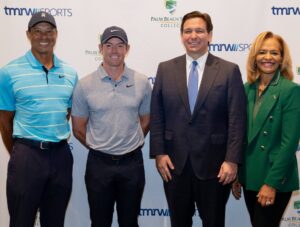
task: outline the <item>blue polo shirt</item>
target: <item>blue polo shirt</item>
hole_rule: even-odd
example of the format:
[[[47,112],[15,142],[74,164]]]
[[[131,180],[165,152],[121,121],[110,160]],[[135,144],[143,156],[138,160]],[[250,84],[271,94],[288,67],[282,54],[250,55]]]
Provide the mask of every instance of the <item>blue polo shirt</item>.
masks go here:
[[[67,119],[67,109],[71,107],[71,99],[74,88],[78,79],[76,71],[68,65],[54,56],[54,66],[47,72],[43,69],[43,65],[35,58],[30,50],[25,55],[11,62],[0,69],[0,110],[15,111],[13,126],[13,137],[25,138],[42,141],[49,141],[56,142],[68,138],[70,134],[70,128]]]

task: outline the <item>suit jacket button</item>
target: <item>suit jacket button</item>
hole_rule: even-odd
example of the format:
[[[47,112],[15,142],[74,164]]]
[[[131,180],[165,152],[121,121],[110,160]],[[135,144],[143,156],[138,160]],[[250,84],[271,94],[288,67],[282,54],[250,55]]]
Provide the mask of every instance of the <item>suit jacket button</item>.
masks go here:
[[[261,150],[265,150],[265,146],[263,145],[260,146]]]
[[[274,117],[273,119],[273,116],[270,116],[269,119],[271,121],[273,121]]]

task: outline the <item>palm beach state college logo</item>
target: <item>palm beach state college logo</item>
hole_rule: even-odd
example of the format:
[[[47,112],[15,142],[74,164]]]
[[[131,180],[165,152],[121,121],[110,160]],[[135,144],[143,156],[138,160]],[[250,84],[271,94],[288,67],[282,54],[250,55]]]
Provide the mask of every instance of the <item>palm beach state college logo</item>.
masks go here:
[[[170,14],[164,15],[166,14],[160,15],[151,16],[150,21],[150,22],[160,24],[158,25],[162,28],[179,28],[182,20],[182,17],[174,16],[173,15],[176,9],[177,5],[177,0],[164,0],[164,7],[167,11]]]
[[[298,200],[296,201],[294,201],[294,208],[299,215],[300,212],[300,201]]]
[[[175,0],[165,0],[165,6],[167,10],[170,14],[173,14],[176,9],[177,3],[177,1]]]
[[[93,45],[93,47],[85,49],[84,53],[86,57],[87,56],[91,57],[94,61],[98,62],[103,60],[102,56],[98,48],[95,48]],[[99,35],[98,33],[97,39],[99,44],[101,41],[102,33],[101,33]]]
[[[300,200],[296,200],[295,202],[294,200],[293,206],[295,213],[286,212],[286,215],[283,216],[281,224],[286,223],[288,224],[284,226],[295,227],[296,227],[300,226],[300,215],[299,217],[300,211]]]

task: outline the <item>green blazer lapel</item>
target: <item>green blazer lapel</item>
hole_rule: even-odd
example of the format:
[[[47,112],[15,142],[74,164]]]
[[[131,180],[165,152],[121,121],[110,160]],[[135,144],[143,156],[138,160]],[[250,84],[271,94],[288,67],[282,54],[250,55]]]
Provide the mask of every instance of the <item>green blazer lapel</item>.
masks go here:
[[[251,132],[253,129],[253,113],[255,101],[256,93],[256,86],[255,84],[253,85],[246,85],[249,87],[246,87],[247,102],[248,102],[247,109],[248,109],[247,112],[248,125],[247,123],[248,130],[247,137],[249,142],[252,134]]]
[[[250,137],[248,137],[248,142],[251,143],[252,141],[256,136],[264,124],[264,123],[269,116],[270,113],[277,101],[279,97],[280,91],[279,85],[278,87],[278,83],[279,77],[277,81],[276,79],[268,88],[268,89],[264,95],[265,96],[263,102],[260,107],[255,119],[253,120],[252,129],[250,135]],[[253,119],[253,107],[252,110],[252,114],[251,118]]]

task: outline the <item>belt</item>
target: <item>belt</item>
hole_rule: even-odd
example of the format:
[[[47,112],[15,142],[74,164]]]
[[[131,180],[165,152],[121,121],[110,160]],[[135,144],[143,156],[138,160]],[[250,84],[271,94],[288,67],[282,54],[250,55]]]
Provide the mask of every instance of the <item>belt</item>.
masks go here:
[[[34,140],[23,138],[15,138],[15,141],[20,143],[23,144],[27,145],[31,147],[37,148],[43,150],[47,150],[51,149],[56,148],[66,143],[68,141],[66,140],[62,140],[58,142],[56,142],[40,141]]]
[[[108,159],[117,161],[122,159],[126,159],[135,155],[139,152],[141,151],[142,146],[140,146],[134,150],[129,152],[125,154],[119,155],[114,155],[102,152],[102,151],[91,149],[89,151],[91,155],[92,153],[92,155]]]

